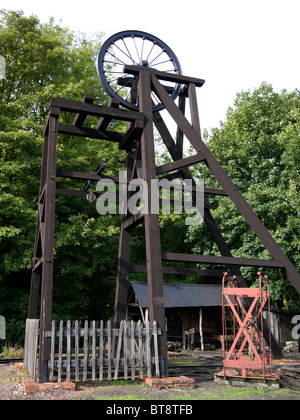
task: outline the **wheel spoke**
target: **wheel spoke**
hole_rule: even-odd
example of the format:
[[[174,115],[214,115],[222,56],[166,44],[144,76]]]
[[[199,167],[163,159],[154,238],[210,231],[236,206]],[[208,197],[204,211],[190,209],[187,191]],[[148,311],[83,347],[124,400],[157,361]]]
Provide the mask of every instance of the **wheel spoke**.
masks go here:
[[[133,63],[135,63],[131,56],[132,55],[129,55],[125,52],[117,45],[115,43],[115,47],[117,48],[126,56],[131,60],[132,60]]]
[[[155,58],[155,59],[152,60],[149,64],[149,65],[153,64],[154,61],[165,52],[164,51],[163,49]]]
[[[167,63],[173,61],[170,59],[163,61],[155,64],[155,66],[159,66],[159,65]]]
[[[126,63],[117,57],[109,51],[107,51],[108,55],[109,53],[110,55],[121,63],[125,65],[126,65]]]
[[[137,55],[139,59],[140,63],[141,62],[141,58],[139,54],[137,46],[135,41],[135,37],[133,35],[132,39],[133,37],[134,44],[136,49]]]
[[[123,37],[122,40],[126,49],[131,60],[134,65],[135,65],[137,64],[134,59],[133,59],[131,54],[128,48],[126,43],[125,42]]]

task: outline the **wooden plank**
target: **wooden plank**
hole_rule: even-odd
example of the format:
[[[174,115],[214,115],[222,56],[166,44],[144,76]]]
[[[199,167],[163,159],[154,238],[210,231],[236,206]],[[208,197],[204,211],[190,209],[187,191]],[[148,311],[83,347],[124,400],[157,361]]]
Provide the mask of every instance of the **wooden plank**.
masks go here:
[[[144,218],[144,214],[143,214],[140,212],[136,214],[133,214],[127,218],[126,219],[123,224],[123,229],[132,229],[138,225],[143,222]]]
[[[77,319],[75,322],[74,334],[75,336],[75,382],[79,382],[79,324]]]
[[[71,348],[71,322],[69,319],[67,322],[67,332],[66,336],[67,348],[66,347],[67,353],[67,360],[66,377],[66,381],[69,382],[70,380],[70,374]]]
[[[144,117],[142,113],[136,111],[132,111],[97,105],[80,102],[65,99],[53,98],[50,101],[50,106],[59,107],[60,111],[69,112],[73,112],[77,114],[83,113],[89,115],[99,117],[107,117],[109,116],[116,120],[132,122],[143,119]]]
[[[95,381],[96,379],[96,324],[95,320],[91,322],[92,341],[92,381]]]
[[[142,381],[143,377],[143,349],[142,330],[142,325],[140,319],[137,324],[138,345],[138,356],[139,362],[140,378]]]
[[[183,146],[184,136],[182,132],[179,127],[177,127],[176,138],[176,146],[181,156],[181,159],[183,156]],[[185,114],[186,98],[186,96],[181,92],[179,96],[178,105],[178,106],[180,110],[183,114]]]
[[[124,67],[124,72],[127,73],[131,74],[138,75],[141,73],[148,73],[150,77],[150,75],[154,75],[158,78],[157,79],[166,81],[175,82],[179,84],[185,84],[187,85],[191,83],[195,84],[195,86],[200,87],[205,83],[205,80],[181,75],[172,73],[168,73],[155,70],[155,69],[136,66],[132,66],[128,65],[125,66]]]
[[[219,277],[223,277],[225,271],[221,270],[205,270],[192,268],[172,267],[163,267],[163,274],[178,275],[193,275],[202,276]],[[137,273],[147,273],[147,268],[146,266],[136,265],[130,265],[129,268],[130,272]]]
[[[125,134],[112,131],[102,131],[91,128],[85,127],[78,127],[61,123],[58,123],[58,134],[65,134],[74,136],[79,137],[84,137],[96,139],[117,142],[119,143],[124,141]]]
[[[108,351],[107,355],[108,365],[108,380],[111,380],[112,378],[112,334],[111,325],[111,321],[108,321],[107,324],[107,341]]]
[[[191,165],[201,162],[204,160],[203,156],[200,154],[195,154],[197,155],[190,156],[186,158],[176,160],[176,161],[162,165],[156,168],[156,175],[160,175],[165,173]]]
[[[87,195],[87,191],[83,190],[71,190],[61,189],[57,188],[56,190],[56,194],[59,195],[65,195],[81,197],[86,197]]]
[[[127,323],[125,319],[124,323],[124,327],[123,325],[124,330],[123,337],[124,335],[123,341],[124,341],[123,345],[124,349],[124,379],[127,380],[128,378],[128,358],[127,354],[128,350],[127,346],[128,342],[128,336]]]
[[[134,338],[135,332],[135,325],[134,321],[131,321],[130,335],[131,339],[131,380],[134,381],[135,379],[135,336]]]
[[[151,338],[150,333],[150,327],[148,319],[146,322],[146,351],[147,369],[147,374],[148,378],[151,378],[151,351],[150,342]]]
[[[78,127],[82,126],[86,119],[87,115],[88,114],[82,113],[80,114],[76,114],[73,121],[73,125]],[[92,104],[94,100],[94,95],[90,94],[85,94],[82,102]]]
[[[144,121],[140,120],[139,120],[134,123],[133,123],[120,141],[119,148],[122,150],[128,150],[128,149],[130,145],[133,140],[139,140],[144,127]]]
[[[103,320],[100,321],[100,325],[99,344],[99,380],[102,381],[103,379],[104,354],[104,348],[103,327]]]
[[[100,131],[106,130],[112,119],[111,115],[110,117],[101,117],[98,122],[96,128],[98,130],[102,130]],[[113,108],[118,109],[120,105],[120,101],[114,98],[110,98],[112,99],[110,100],[108,106]]]
[[[118,340],[116,357],[115,361],[115,365],[114,380],[116,380],[118,379],[118,375],[120,359],[121,350],[122,344],[122,340],[123,326],[125,321],[121,321],[120,325],[119,332]]]
[[[157,328],[157,324],[155,320],[153,323],[153,328],[154,346],[154,351],[155,363],[155,367],[156,377],[158,378],[160,377],[159,360],[159,354],[158,341]]]
[[[51,382],[53,381],[54,373],[54,368],[55,350],[55,346],[56,334],[55,336],[56,328],[56,321],[54,320],[52,321],[51,340],[51,349],[50,364],[49,381]]]
[[[188,94],[190,106],[190,110],[191,116],[192,125],[197,131],[201,135],[200,121],[199,116],[197,99],[196,94],[195,84],[194,83],[190,83],[188,87]]]
[[[87,379],[88,360],[88,321],[85,321],[84,328],[84,347],[83,372],[83,381],[86,381]]]
[[[62,374],[62,360],[63,342],[63,321],[60,321],[59,332],[59,342],[58,347],[59,345],[59,352],[58,369],[58,382],[61,382]]]
[[[268,260],[264,260],[247,258],[240,258],[221,256],[192,255],[192,254],[166,253],[162,253],[162,259],[166,261],[172,261],[192,263],[201,263],[208,264],[227,265],[248,266],[259,267],[280,268],[284,267],[281,261]]]
[[[24,351],[24,365],[27,369],[31,377],[35,380],[36,378],[37,350],[38,346],[39,320],[40,319],[28,319],[27,317],[26,322],[25,340]]]

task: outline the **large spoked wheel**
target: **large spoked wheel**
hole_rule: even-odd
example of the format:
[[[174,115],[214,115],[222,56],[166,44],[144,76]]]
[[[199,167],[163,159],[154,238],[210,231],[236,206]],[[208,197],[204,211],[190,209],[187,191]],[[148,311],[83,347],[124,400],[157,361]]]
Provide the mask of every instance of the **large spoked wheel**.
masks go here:
[[[150,34],[139,31],[124,31],[116,34],[107,39],[100,50],[97,61],[97,72],[102,85],[106,91],[110,96],[119,100],[123,106],[129,109],[138,109],[138,88],[137,77],[122,71],[125,65],[141,66],[155,69],[159,71],[172,73],[181,74],[181,67],[177,58],[171,49],[161,40]],[[165,85],[172,99],[175,100],[179,94],[180,88],[180,84],[165,81]],[[165,108],[153,91],[152,94],[153,110],[161,110]]]

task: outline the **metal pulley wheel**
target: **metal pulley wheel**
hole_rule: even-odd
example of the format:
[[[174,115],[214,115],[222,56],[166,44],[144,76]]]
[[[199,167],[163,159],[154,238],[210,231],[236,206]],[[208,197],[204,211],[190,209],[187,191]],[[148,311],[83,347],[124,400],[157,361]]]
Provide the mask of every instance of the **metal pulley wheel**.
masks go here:
[[[138,86],[137,81],[138,77],[124,72],[124,65],[139,66],[155,69],[155,70],[176,74],[181,74],[181,67],[177,58],[171,49],[166,44],[156,37],[150,34],[139,31],[123,31],[112,36],[106,40],[100,50],[97,60],[97,70],[99,78],[103,87],[110,96],[119,100],[124,107],[131,109],[138,110]],[[172,99],[175,100],[179,94],[180,90],[180,84],[169,82],[164,82]],[[165,108],[153,91],[152,94],[153,110],[161,110]]]

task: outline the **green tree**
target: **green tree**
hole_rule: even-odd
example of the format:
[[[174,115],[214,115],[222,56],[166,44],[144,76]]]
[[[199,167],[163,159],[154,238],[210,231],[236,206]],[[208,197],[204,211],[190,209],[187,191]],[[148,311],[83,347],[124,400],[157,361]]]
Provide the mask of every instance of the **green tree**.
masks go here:
[[[278,243],[294,264],[300,271],[300,202],[299,197],[300,181],[299,177],[300,163],[300,112],[300,91],[275,93],[271,85],[263,83],[252,92],[242,92],[237,95],[234,105],[228,109],[226,119],[219,128],[212,129],[211,134],[205,133],[205,139],[208,146],[237,186]],[[269,254],[227,197],[213,201],[217,206],[213,214],[235,256],[244,256],[256,258],[270,258]],[[299,297],[289,282],[273,270],[268,274],[272,280],[271,287],[273,301],[279,305],[300,310]],[[215,248],[208,244],[204,225],[190,232],[189,239],[197,252],[216,252]],[[196,175],[207,180],[207,186],[219,186],[203,165]],[[250,282],[257,278],[255,269],[243,269]]]
[[[19,343],[23,334],[29,298],[30,270],[26,269],[32,258],[36,222],[38,193],[43,140],[42,135],[51,97],[58,97],[81,101],[85,93],[95,94],[95,103],[106,104],[109,100],[97,77],[95,62],[101,43],[101,33],[93,38],[88,38],[83,34],[76,34],[56,24],[52,18],[45,25],[35,16],[26,17],[22,12],[1,10],[0,15],[0,54],[6,60],[6,79],[0,81],[0,287],[0,314],[6,317],[8,339]],[[109,279],[111,265],[115,265],[115,234],[118,229],[111,217],[99,216],[94,205],[83,199],[58,196],[56,210],[55,273],[53,315],[62,319],[75,316],[79,319],[107,317],[112,313],[112,290],[114,285]],[[83,138],[60,136],[58,146],[58,168],[88,171],[95,170],[101,161],[108,162],[108,174],[121,168],[124,157],[119,151],[117,145]],[[59,187],[73,187],[71,181],[61,179]],[[90,120],[89,125],[93,126],[97,122]],[[71,117],[64,115],[65,122]]]

